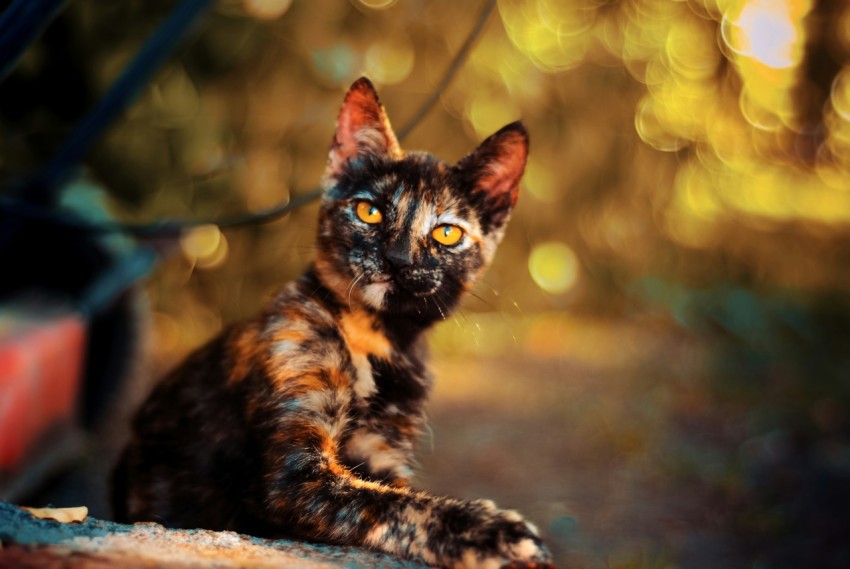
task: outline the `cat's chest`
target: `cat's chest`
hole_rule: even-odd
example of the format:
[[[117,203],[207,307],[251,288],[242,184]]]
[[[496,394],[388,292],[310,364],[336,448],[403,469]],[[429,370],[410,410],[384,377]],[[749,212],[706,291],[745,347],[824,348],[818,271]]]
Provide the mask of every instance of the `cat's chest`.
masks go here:
[[[363,414],[371,418],[378,416],[393,416],[418,413],[421,409],[428,392],[430,377],[423,363],[418,359],[405,354],[391,353],[382,355],[350,351],[352,367],[351,389],[357,407],[361,409]]]
[[[363,398],[355,394],[356,403],[352,410],[352,421],[342,443],[342,458],[344,463],[355,472],[366,477],[391,483],[408,480],[412,474],[410,466],[415,440],[420,433],[424,420],[424,406],[429,382],[423,366],[406,358],[383,359],[373,356],[367,359],[371,389],[369,395]]]
[[[384,359],[372,356],[368,358],[375,391],[368,398],[369,407],[373,413],[390,417],[398,415],[419,413],[423,407],[430,383],[430,377],[423,363],[417,358],[405,355],[395,357],[391,359]]]
[[[374,359],[388,360],[394,358],[394,349],[387,337],[376,328],[372,319],[366,313],[351,313],[343,315],[340,319],[340,328],[350,360],[353,372],[352,376],[351,387],[357,399],[364,402],[377,392],[376,375]]]
[[[405,412],[414,411],[412,406],[426,396],[428,380],[427,373],[421,360],[413,350],[403,350],[397,345],[391,342],[374,320],[367,313],[348,313],[340,318],[340,326],[350,360],[352,371],[351,389],[361,408],[367,406],[374,411],[384,410]]]

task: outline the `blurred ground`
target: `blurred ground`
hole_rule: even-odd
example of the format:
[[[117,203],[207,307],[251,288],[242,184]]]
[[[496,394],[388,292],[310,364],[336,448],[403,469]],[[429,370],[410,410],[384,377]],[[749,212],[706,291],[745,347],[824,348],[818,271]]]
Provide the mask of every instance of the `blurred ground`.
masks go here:
[[[683,459],[672,455],[699,421],[703,435],[723,429],[730,417],[713,416],[708,409],[682,409],[692,397],[686,378],[693,377],[702,361],[701,348],[670,332],[647,326],[642,353],[629,356],[629,362],[614,356],[591,363],[576,356],[539,358],[517,355],[487,357],[441,356],[435,361],[438,378],[431,412],[433,433],[423,441],[421,483],[431,491],[469,498],[489,497],[504,507],[516,508],[540,526],[562,567],[743,567],[742,555],[724,523],[727,513],[708,491],[680,474],[675,465]],[[634,327],[608,323],[607,332],[615,344],[625,345]],[[690,426],[682,420],[684,412],[690,415]],[[734,446],[722,450],[734,454]]]

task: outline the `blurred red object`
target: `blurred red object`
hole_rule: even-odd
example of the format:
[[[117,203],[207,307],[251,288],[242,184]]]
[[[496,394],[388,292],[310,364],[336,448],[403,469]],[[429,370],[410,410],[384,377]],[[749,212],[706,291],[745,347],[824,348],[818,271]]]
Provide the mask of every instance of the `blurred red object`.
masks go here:
[[[83,368],[83,354],[86,344],[86,325],[82,316],[69,311],[12,308],[0,306],[0,472],[9,472],[15,469],[39,440],[55,422],[71,418],[75,410],[78,390]]]

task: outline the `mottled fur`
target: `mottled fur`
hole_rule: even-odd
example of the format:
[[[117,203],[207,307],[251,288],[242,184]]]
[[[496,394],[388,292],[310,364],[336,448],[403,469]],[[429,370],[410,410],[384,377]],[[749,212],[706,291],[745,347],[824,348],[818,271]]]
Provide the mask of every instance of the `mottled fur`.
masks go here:
[[[519,122],[506,126],[454,167],[424,153],[403,154],[370,82],[362,78],[352,86],[342,106],[324,180],[316,262],[300,279],[286,286],[258,319],[232,327],[193,354],[155,389],[134,420],[134,434],[115,471],[115,514],[122,521],[154,520],[174,527],[201,527],[270,536],[288,535],[317,541],[362,546],[447,567],[497,567],[508,564],[545,565],[549,558],[533,526],[515,512],[499,510],[489,501],[470,502],[429,495],[409,488],[414,444],[425,423],[424,406],[432,381],[425,364],[424,330],[447,316],[489,263],[514,205],[527,154],[527,134]],[[441,246],[430,234],[439,224],[453,224],[465,231],[460,243]],[[367,201],[382,211],[383,221],[371,225],[357,218],[356,203]]]

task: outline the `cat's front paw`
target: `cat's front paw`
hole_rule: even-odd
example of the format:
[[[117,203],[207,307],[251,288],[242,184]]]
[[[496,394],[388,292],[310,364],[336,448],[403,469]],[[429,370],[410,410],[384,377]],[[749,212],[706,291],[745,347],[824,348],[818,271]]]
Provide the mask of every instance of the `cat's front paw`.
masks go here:
[[[477,501],[457,506],[448,512],[448,526],[452,532],[453,541],[459,549],[457,559],[453,565],[454,569],[553,569],[550,554],[541,541],[536,527],[516,512],[497,509],[491,501]]]

